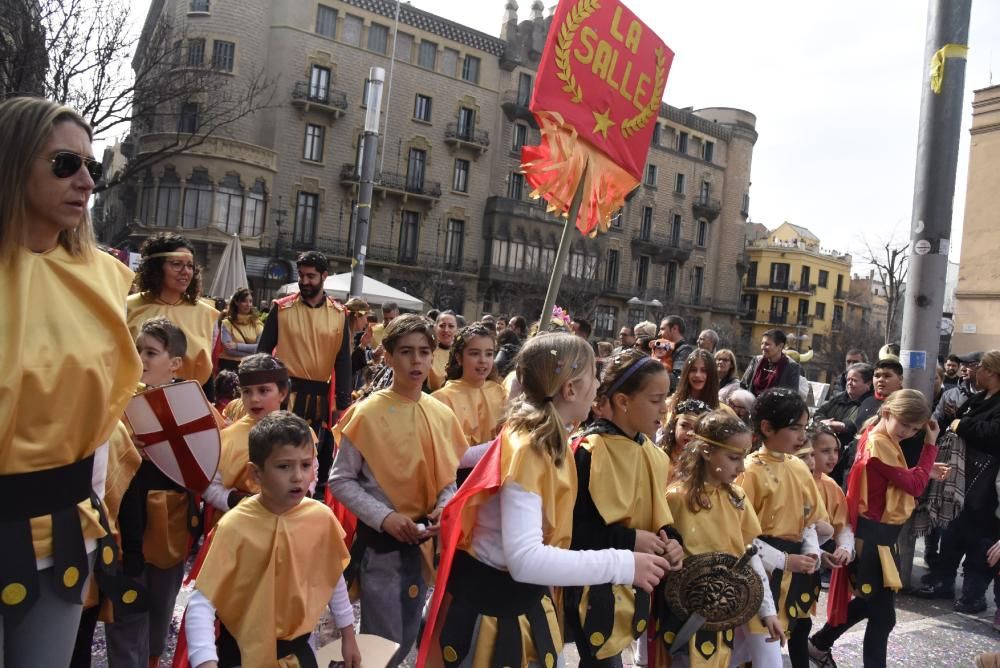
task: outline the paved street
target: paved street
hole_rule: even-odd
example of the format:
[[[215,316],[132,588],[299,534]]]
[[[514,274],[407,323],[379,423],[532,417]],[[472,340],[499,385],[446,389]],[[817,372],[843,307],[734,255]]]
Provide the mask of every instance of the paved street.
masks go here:
[[[995,609],[992,597],[988,595],[989,609],[980,615],[972,616],[954,613],[950,601],[926,601],[909,596],[898,597],[897,624],[889,642],[889,665],[912,668],[955,667],[972,666],[977,654],[988,651],[1000,651],[1000,632],[995,631],[991,625]],[[861,667],[864,626],[860,625],[842,638],[833,651],[839,667]],[[103,632],[99,624],[93,666],[103,668],[107,666],[104,650]],[[175,641],[175,631],[180,619],[188,592],[182,591],[178,604],[169,644],[171,653]],[[822,626],[825,619],[826,597],[823,593],[813,627],[814,631]],[[918,542],[914,576],[915,580],[926,571],[922,557],[922,544]],[[565,650],[566,666],[577,666],[579,661],[574,645],[568,645]],[[328,618],[324,618],[320,634],[322,643],[331,635]],[[412,666],[416,655],[412,652],[408,665]],[[791,665],[786,656],[785,666]],[[167,660],[160,665],[169,665]]]

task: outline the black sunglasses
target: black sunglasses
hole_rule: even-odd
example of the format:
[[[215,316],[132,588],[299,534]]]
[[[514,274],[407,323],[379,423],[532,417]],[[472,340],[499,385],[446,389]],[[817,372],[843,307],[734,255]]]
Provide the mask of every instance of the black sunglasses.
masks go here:
[[[58,152],[52,159],[47,159],[52,165],[53,174],[58,178],[62,179],[71,177],[78,172],[82,165],[86,165],[86,169],[93,180],[96,184],[100,180],[103,174],[103,164],[92,158],[87,158],[72,152]]]

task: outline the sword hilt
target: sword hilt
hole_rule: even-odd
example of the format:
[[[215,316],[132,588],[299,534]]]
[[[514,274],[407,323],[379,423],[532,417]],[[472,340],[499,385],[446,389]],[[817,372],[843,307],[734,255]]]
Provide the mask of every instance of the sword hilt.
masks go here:
[[[757,554],[758,550],[756,546],[751,544],[746,547],[745,552],[732,567],[733,572],[734,571],[742,570],[749,562],[753,556]]]

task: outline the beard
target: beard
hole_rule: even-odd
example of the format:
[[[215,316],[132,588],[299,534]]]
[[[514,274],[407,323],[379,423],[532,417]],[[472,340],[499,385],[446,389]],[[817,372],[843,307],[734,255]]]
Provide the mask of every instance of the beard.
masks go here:
[[[321,287],[308,284],[302,284],[301,281],[298,285],[300,292],[301,296],[310,299],[315,297],[320,291]]]

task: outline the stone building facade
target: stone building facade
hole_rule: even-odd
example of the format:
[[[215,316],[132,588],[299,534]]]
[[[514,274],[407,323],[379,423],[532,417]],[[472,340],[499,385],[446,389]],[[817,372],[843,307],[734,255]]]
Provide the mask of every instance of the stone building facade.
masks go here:
[[[386,68],[380,147],[368,249],[368,273],[438,307],[455,309],[472,318],[484,313],[539,315],[562,224],[532,199],[519,169],[521,145],[539,143],[539,132],[527,107],[551,19],[535,0],[529,19],[518,21],[516,2],[509,0],[498,38],[401,3],[395,30],[396,3],[389,0],[326,0],[294,3],[236,2],[229,0],[154,0],[146,29],[163,20],[177,31],[182,67],[213,67],[237,79],[261,66],[274,84],[274,101],[267,108],[221,130],[195,149],[157,164],[132,185],[134,195],[126,217],[103,226],[104,241],[130,245],[163,228],[175,228],[195,241],[210,274],[228,234],[241,234],[252,287],[262,299],[294,277],[294,254],[315,247],[330,256],[337,272],[348,270],[358,183],[357,157],[364,120],[366,80],[370,66]],[[688,317],[692,328],[713,324],[736,331],[752,152],[757,136],[752,113],[731,108],[681,109],[663,104],[642,184],[616,217],[610,232],[595,239],[575,238],[558,303],[594,319],[597,336],[611,336],[621,325],[676,312]],[[162,112],[153,127],[133,129],[138,155],[160,147],[198,124],[198,99]]]

